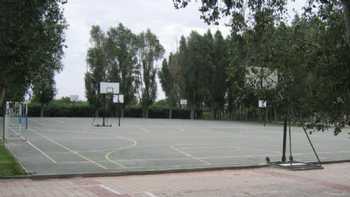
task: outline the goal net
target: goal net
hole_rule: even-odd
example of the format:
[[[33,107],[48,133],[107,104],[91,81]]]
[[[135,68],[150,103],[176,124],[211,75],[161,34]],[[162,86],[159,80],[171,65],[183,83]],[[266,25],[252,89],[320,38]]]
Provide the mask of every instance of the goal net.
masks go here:
[[[28,108],[27,104],[23,102],[17,102],[8,101],[6,104],[4,116],[4,127],[3,140],[5,140],[5,142],[14,141],[26,141],[26,133],[28,126],[28,117],[27,119]]]

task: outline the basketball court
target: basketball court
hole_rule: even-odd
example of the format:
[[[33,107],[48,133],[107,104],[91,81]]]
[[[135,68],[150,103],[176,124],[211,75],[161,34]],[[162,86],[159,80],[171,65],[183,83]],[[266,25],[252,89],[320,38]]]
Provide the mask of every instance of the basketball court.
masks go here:
[[[107,123],[113,127],[94,127],[95,122],[101,122],[101,119],[95,120],[91,118],[29,118],[29,126],[28,130],[18,129],[15,125],[8,127],[7,139],[7,146],[29,174],[36,175],[76,174],[89,173],[129,172],[191,169],[260,165],[266,164],[265,157],[269,156],[272,160],[280,160],[282,145],[282,125],[268,125],[264,128],[263,124],[232,121],[177,120],[157,119],[122,119],[120,128],[117,119],[106,119]],[[347,130],[338,136],[333,136],[332,132],[311,134],[311,138],[322,161],[350,160],[350,140]],[[292,147],[295,160],[304,161],[317,161],[301,128],[292,128]]]

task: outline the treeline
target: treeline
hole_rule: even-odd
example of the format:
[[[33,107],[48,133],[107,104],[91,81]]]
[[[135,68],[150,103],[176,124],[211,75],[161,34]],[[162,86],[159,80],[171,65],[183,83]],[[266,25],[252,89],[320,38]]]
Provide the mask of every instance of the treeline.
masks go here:
[[[90,105],[87,101],[73,101],[68,97],[63,97],[60,99],[53,99],[43,110],[40,103],[32,102],[28,105],[28,112],[30,117],[37,117],[41,116],[50,117],[94,117],[96,112],[95,107]],[[162,100],[156,102],[149,107],[149,118],[169,118],[169,109],[166,103]],[[143,109],[141,105],[137,104],[138,105],[131,105],[125,106],[124,110],[123,117],[132,117],[136,118],[143,117]],[[173,111],[172,118],[181,119],[190,119],[190,114],[189,110],[183,109],[177,109]],[[107,117],[117,117],[122,114],[119,114],[119,108],[107,108],[106,112],[101,110],[97,116],[102,117],[104,112]]]
[[[124,106],[140,103],[143,109],[144,117],[148,117],[149,106],[153,104],[156,98],[157,91],[156,72],[157,74],[156,63],[163,57],[164,49],[156,35],[149,30],[136,35],[129,29],[120,23],[117,27],[112,27],[106,32],[102,31],[99,26],[93,26],[90,33],[91,37],[91,46],[88,51],[87,56],[88,71],[85,75],[85,79],[86,95],[90,105],[94,107],[97,113],[102,110],[103,96],[98,93],[98,87],[99,83],[104,81],[115,82],[120,82],[120,91],[124,96]],[[111,108],[111,95],[107,95],[108,104]]]
[[[160,80],[170,106],[174,108],[180,107],[180,99],[187,99],[187,106],[191,111],[191,119],[198,118],[195,112],[199,110],[211,109],[214,113],[216,118],[220,116],[220,112],[224,112],[224,107],[227,100],[226,96],[228,84],[227,83],[227,74],[226,70],[229,64],[229,45],[228,40],[223,37],[220,31],[218,31],[213,35],[209,30],[204,36],[194,31],[187,37],[189,38],[181,37],[178,50],[174,53],[171,53],[168,60],[164,59],[161,70],[159,73]]]
[[[238,17],[233,17],[231,35],[224,39],[219,31],[212,35],[210,31],[203,35],[193,32],[186,38],[182,37],[176,52],[163,61],[163,66],[159,74],[163,88],[169,102],[174,107],[178,107],[181,99],[187,99],[194,119],[196,110],[212,110],[213,117],[218,119],[222,117],[240,119],[249,119],[249,116],[257,117],[259,113],[258,100],[266,100],[270,118],[279,119],[292,118],[296,120],[306,120],[312,118],[318,120],[322,119],[341,126],[347,123],[350,103],[350,48],[346,41],[344,19],[340,7],[322,7],[318,12],[309,13],[294,17],[293,21],[289,23],[277,16],[268,8],[257,11],[253,16],[253,22],[247,22]]]

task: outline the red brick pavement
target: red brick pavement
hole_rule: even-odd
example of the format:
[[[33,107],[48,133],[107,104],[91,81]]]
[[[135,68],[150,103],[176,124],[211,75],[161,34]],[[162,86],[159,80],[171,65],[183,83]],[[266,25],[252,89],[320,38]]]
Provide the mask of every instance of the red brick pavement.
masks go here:
[[[185,173],[136,176],[112,177],[79,178],[61,179],[37,180],[26,179],[18,180],[0,180],[0,197],[95,197],[99,196],[106,197],[173,197],[177,196],[182,197],[246,197],[260,197],[269,196],[276,197],[315,196],[319,197],[338,196],[350,197],[350,163],[326,165],[324,170],[305,171],[295,172],[272,168],[268,168],[248,170],[238,170],[216,171]]]

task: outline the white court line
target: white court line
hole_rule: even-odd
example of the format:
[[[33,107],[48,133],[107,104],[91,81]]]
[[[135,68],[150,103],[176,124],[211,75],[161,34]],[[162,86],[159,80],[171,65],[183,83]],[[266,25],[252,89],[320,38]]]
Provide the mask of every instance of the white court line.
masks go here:
[[[128,141],[133,142],[129,145],[124,147],[121,147],[113,151],[109,152],[106,154],[105,155],[105,159],[110,162],[122,168],[128,168],[121,163],[117,161],[110,158],[110,156],[114,153],[122,150],[126,150],[134,147],[137,146],[137,141],[133,139],[129,138],[122,137],[119,137],[115,139],[124,139]]]
[[[150,192],[145,192],[143,193],[150,197],[157,197],[157,196]]]
[[[90,159],[85,156],[82,155],[76,151],[75,151],[64,145],[59,143],[56,141],[35,131],[32,129],[30,129],[32,132],[41,137],[51,142],[52,143],[57,145],[78,156],[83,159],[88,161],[94,164],[99,167],[104,169],[108,169],[108,168],[100,164],[95,161]]]
[[[170,148],[177,152],[186,156],[194,160],[196,160],[206,164],[206,165],[210,165],[212,164],[208,162],[208,161],[200,159],[200,158],[195,157],[188,153],[179,149],[174,146],[170,146]]]
[[[38,151],[44,156],[48,159],[55,164],[57,164],[57,162],[51,157],[43,151],[33,144],[28,140],[27,143],[31,146],[36,150]]]
[[[147,133],[150,133],[150,130],[147,129],[142,127],[138,127],[138,129]]]
[[[126,166],[119,162],[110,158],[110,157],[114,152],[115,151],[111,152],[110,152],[105,155],[105,159],[109,162],[114,164],[122,168],[128,168]]]
[[[183,128],[177,128],[176,130],[181,132],[185,132],[185,129]]]
[[[61,124],[66,124],[66,122],[58,119],[55,119],[53,120]]]
[[[99,185],[99,186],[104,189],[112,193],[119,195],[121,195],[121,193],[113,189],[102,184]]]
[[[39,148],[33,144],[28,140],[23,137],[23,136],[19,134],[14,130],[11,128],[9,128],[10,130],[11,131],[21,138],[24,141],[33,148],[42,154],[42,155],[55,164],[57,164],[57,162],[51,157],[46,153]]]

